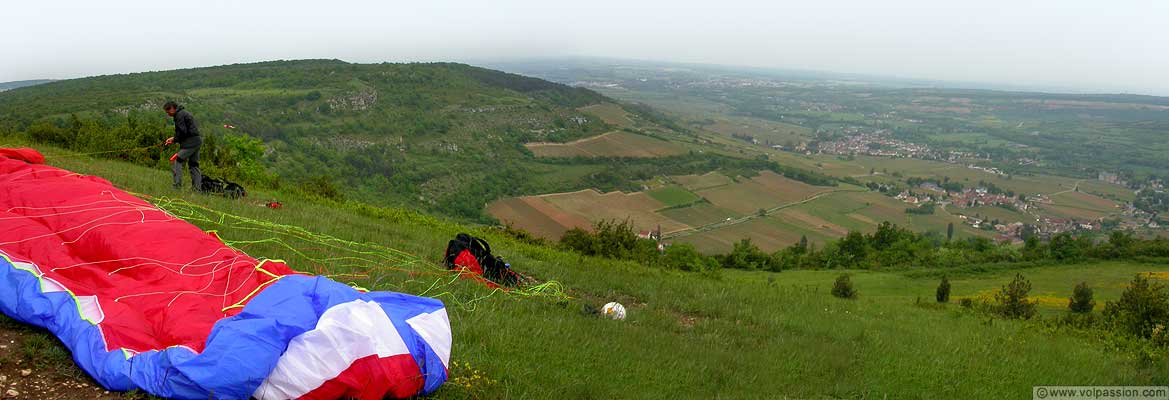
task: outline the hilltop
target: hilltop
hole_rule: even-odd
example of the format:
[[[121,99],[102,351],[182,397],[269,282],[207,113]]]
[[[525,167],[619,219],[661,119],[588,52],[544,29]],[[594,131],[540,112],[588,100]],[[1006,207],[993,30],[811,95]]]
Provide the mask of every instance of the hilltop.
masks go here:
[[[55,81],[48,79],[40,79],[36,80],[24,80],[20,81],[0,82],[0,92],[28,86],[33,86],[50,82]]]

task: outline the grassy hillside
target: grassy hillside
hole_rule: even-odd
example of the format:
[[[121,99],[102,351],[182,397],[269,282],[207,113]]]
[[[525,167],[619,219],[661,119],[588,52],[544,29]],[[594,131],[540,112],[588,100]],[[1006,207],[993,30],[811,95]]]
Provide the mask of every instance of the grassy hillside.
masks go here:
[[[54,82],[0,93],[0,134],[16,135],[86,153],[97,152],[164,168],[170,152],[153,146],[171,134],[160,105],[171,99],[185,105],[195,116],[206,139],[204,160],[210,174],[267,186],[298,185],[330,195],[339,193],[374,204],[405,206],[472,220],[487,220],[482,211],[486,203],[505,196],[597,188],[606,190],[638,188],[628,170],[645,173],[659,166],[651,161],[599,159],[544,160],[522,145],[535,142],[565,143],[614,131],[631,143],[661,142],[666,150],[646,155],[674,155],[678,163],[686,163],[686,149],[664,142],[663,135],[677,134],[652,122],[654,116],[621,108],[593,91],[461,64],[351,64],[330,59],[255,63],[170,71],[103,76]],[[593,149],[601,158],[639,156]],[[622,117],[610,125],[596,110]],[[579,173],[563,176],[564,165],[573,165]],[[258,159],[256,165],[240,165]]]
[[[167,207],[181,204],[253,219],[265,224],[284,224],[346,240],[390,247],[402,251],[395,262],[384,267],[355,269],[340,263],[315,263],[293,251],[304,249],[260,242],[243,246],[252,256],[288,259],[294,268],[333,275],[371,289],[391,289],[437,297],[448,304],[454,336],[452,380],[436,394],[435,398],[951,398],[989,399],[1026,397],[1034,385],[1165,385],[1169,364],[1162,355],[1141,357],[1096,335],[1080,335],[1048,328],[1043,323],[995,319],[953,305],[917,306],[917,298],[930,304],[940,271],[875,272],[855,271],[853,278],[861,297],[843,301],[828,294],[839,271],[748,272],[727,270],[705,275],[653,269],[631,263],[588,257],[518,242],[495,232],[395,209],[376,209],[351,203],[312,202],[278,192],[253,191],[245,201],[173,192],[166,172],[113,161],[64,156],[61,149],[41,147],[53,165],[106,178],[124,189],[148,196]],[[454,279],[435,265],[447,240],[460,230],[482,235],[516,268],[544,281],[559,282],[567,296],[494,293],[470,281]],[[1033,294],[1056,300],[1040,301],[1041,314],[1049,319],[1065,313],[1059,299],[1066,298],[1075,284],[1084,280],[1098,288],[1096,301],[1114,300],[1136,272],[1165,272],[1164,264],[1102,263],[1042,266],[1018,271],[1033,279]],[[949,271],[955,297],[976,296],[999,288],[1017,272],[1006,267]],[[251,225],[192,218],[194,223],[238,244],[270,238],[278,229],[254,230]],[[604,320],[581,311],[615,299],[629,307],[626,321]],[[257,206],[255,202],[276,198],[285,204],[279,211]]]

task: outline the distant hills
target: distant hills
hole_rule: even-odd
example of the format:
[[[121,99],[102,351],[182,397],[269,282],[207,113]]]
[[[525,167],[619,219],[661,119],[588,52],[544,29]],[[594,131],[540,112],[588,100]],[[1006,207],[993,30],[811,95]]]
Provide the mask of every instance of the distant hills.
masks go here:
[[[55,80],[42,79],[40,80],[28,80],[5,82],[0,82],[0,92],[1,92],[18,88],[32,86],[52,82]]]

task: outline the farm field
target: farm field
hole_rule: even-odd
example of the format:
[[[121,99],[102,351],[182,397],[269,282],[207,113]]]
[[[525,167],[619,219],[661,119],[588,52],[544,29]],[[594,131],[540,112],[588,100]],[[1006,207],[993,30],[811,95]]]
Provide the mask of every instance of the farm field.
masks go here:
[[[1035,223],[1035,217],[1022,212],[1009,210],[1001,207],[993,206],[986,206],[972,207],[963,209],[951,206],[947,208],[947,212],[953,214],[960,214],[968,216],[991,220],[998,220],[1004,223],[1022,222],[1027,223]]]
[[[660,225],[664,232],[689,228],[686,224],[671,219],[654,211],[665,208],[665,204],[642,192],[628,194],[620,192],[601,193],[590,189],[575,192],[507,198],[495,201],[488,206],[487,211],[496,218],[544,238],[556,240],[560,238],[564,232],[574,227],[590,229],[593,222],[608,220],[624,221],[628,219],[637,230],[654,230]]]
[[[670,207],[692,203],[702,198],[680,186],[666,186],[664,187],[648,191],[647,194],[651,197],[663,203],[666,207]]]
[[[601,118],[605,123],[619,127],[633,127],[635,124],[628,113],[618,105],[606,102],[579,108],[579,111]]]
[[[740,178],[740,182],[727,185],[696,191],[700,195],[716,206],[744,214],[753,213],[760,209],[769,209],[780,205],[804,200],[818,193],[832,190],[832,187],[819,187],[806,184],[783,177],[769,171],[763,171],[758,176],[747,179]]]
[[[733,184],[733,180],[726,176],[714,171],[701,175],[693,175],[675,176],[671,179],[680,184],[687,189],[692,191]]]
[[[487,209],[489,213],[506,224],[513,224],[541,237],[556,239],[560,238],[564,232],[574,227],[590,227],[589,220],[561,210],[537,197],[521,197],[519,198],[509,198],[498,200],[490,204]]]
[[[1044,205],[1040,206],[1043,215],[1064,219],[1087,220],[1094,220],[1108,216],[1110,213],[1090,208],[1084,208],[1073,206],[1065,206],[1057,204]]]
[[[662,210],[659,213],[667,217],[690,226],[700,226],[714,223],[724,221],[728,218],[738,217],[740,215],[735,212],[717,207],[708,203],[700,203],[690,206],[672,209]]]
[[[811,130],[801,126],[752,118],[734,118],[727,120],[718,120],[701,127],[706,130],[727,136],[738,135],[750,135],[762,144],[797,144],[807,140]]]
[[[663,204],[644,193],[627,193],[618,192],[600,193],[594,190],[586,190],[571,193],[537,196],[541,199],[555,206],[559,209],[583,217],[588,216],[592,221],[603,220],[620,220],[630,219],[636,228],[648,230],[661,224],[663,231],[685,228],[683,224],[671,220],[653,212],[662,208]]]
[[[675,241],[693,244],[699,251],[711,254],[718,253],[726,253],[732,248],[734,243],[749,237],[754,244],[765,251],[771,252],[790,245],[799,241],[802,234],[808,234],[811,241],[816,235],[815,230],[802,228],[771,217],[750,219],[749,221],[673,239]]]
[[[1132,201],[1135,197],[1133,190],[1121,186],[1108,183],[1097,180],[1085,180],[1080,182],[1079,187],[1079,191],[1083,193],[1088,193],[1115,200],[1124,201]]]
[[[946,232],[947,224],[954,223],[956,237],[978,236],[993,237],[994,233],[974,229],[966,225],[951,211],[940,209],[933,215],[912,215],[904,212],[910,205],[882,194],[851,186],[821,187],[806,184],[766,171],[753,178],[740,178],[738,183],[717,172],[700,175],[667,177],[664,181],[674,181],[676,185],[659,186],[647,192],[626,194],[616,192],[603,194],[591,190],[499,200],[487,208],[490,215],[540,236],[555,240],[572,227],[588,227],[595,221],[629,218],[638,230],[651,230],[660,225],[670,239],[693,243],[700,251],[717,253],[729,251],[734,242],[749,237],[763,250],[772,251],[795,244],[804,235],[816,244],[844,236],[850,231],[872,232],[880,222],[887,221],[918,231]],[[757,218],[759,209],[769,210],[786,204],[791,206],[775,210],[765,217]],[[670,206],[692,204],[684,207]]]
[[[863,156],[857,156],[854,162],[862,167],[866,172],[871,169],[887,174],[900,173],[904,178],[913,177],[942,179],[947,177],[968,187],[977,186],[979,181],[991,183],[1006,190],[1028,194],[1052,194],[1072,189],[1079,180],[1071,178],[1046,175],[1029,176],[1025,175],[1012,176],[1008,178],[983,171],[968,168],[964,165],[946,163],[942,162],[904,158],[886,158]]]
[[[680,154],[686,152],[683,147],[675,143],[647,136],[621,131],[616,131],[567,143],[528,143],[523,145],[538,157],[656,157]]]
[[[1073,191],[1051,196],[1051,198],[1056,205],[1093,210],[1105,213],[1117,212],[1119,209],[1117,202],[1087,193]]]

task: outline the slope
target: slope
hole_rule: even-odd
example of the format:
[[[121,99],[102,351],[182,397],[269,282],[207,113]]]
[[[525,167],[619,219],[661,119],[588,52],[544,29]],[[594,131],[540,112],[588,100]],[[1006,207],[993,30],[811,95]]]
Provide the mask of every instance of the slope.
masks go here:
[[[461,64],[351,64],[331,59],[269,62],[64,80],[0,93],[0,135],[17,131],[38,142],[67,147],[84,153],[101,152],[147,165],[164,166],[169,153],[150,146],[169,136],[161,104],[176,99],[195,115],[206,138],[204,159],[213,174],[274,187],[282,184],[305,185],[325,194],[341,193],[374,204],[408,206],[472,220],[486,220],[481,212],[485,203],[505,195],[537,194],[598,186],[587,178],[609,170],[610,160],[548,161],[538,159],[521,145],[531,142],[567,142],[611,132],[615,127],[579,108],[610,101],[593,91]],[[559,173],[567,161],[587,171],[567,180]],[[240,166],[240,160],[254,156],[262,160],[258,165]],[[627,178],[616,182],[617,186],[633,186]]]
[[[859,301],[836,300],[827,294],[837,271],[796,271],[780,273],[725,271],[707,276],[651,269],[634,264],[580,256],[517,241],[492,230],[463,225],[398,209],[380,209],[353,203],[312,202],[280,192],[254,191],[251,200],[277,198],[285,203],[284,209],[274,210],[224,198],[173,193],[164,172],[113,161],[62,156],[62,149],[43,148],[51,163],[80,173],[99,175],[128,190],[150,196],[183,201],[219,212],[293,226],[347,240],[383,244],[421,257],[417,269],[432,268],[448,238],[463,230],[484,236],[515,268],[564,285],[570,298],[547,296],[524,297],[493,293],[472,282],[459,280],[432,291],[433,277],[392,270],[352,271],[339,262],[321,264],[323,274],[361,273],[352,282],[373,289],[389,289],[433,295],[449,304],[455,339],[452,380],[435,395],[439,398],[625,398],[928,397],[997,398],[1023,396],[1036,384],[1163,385],[1169,366],[1161,359],[1142,362],[1091,338],[1046,331],[1035,324],[986,319],[954,307],[943,310],[913,306],[914,298],[932,297],[935,279],[893,272],[855,272],[854,281],[862,293]],[[1058,297],[1083,278],[1100,288],[1099,301],[1116,299],[1117,289],[1135,273],[1165,269],[1155,264],[1106,263],[1040,267],[1022,271],[1033,279],[1037,293]],[[1014,271],[992,269],[990,273],[972,271],[953,280],[955,296],[970,296],[999,287]],[[269,233],[209,220],[192,220],[204,229],[217,228],[223,237],[244,241],[260,241]],[[581,312],[582,305],[597,306],[613,299],[628,305],[630,318],[622,322],[599,319]],[[292,248],[258,242],[245,248],[252,255],[288,259],[293,267],[308,265]],[[1045,314],[1059,314],[1059,306],[1045,307]]]

